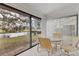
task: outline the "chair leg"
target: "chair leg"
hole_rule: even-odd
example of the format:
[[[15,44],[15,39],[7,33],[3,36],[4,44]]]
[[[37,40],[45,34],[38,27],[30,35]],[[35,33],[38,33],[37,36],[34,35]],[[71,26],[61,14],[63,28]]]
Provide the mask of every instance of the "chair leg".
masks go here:
[[[67,55],[65,51],[63,50],[65,49],[60,48],[60,56],[64,55],[62,54]]]
[[[47,50],[48,52],[48,56],[51,56],[53,54],[53,50]]]
[[[39,52],[39,43],[37,47],[37,52]]]
[[[48,54],[49,57],[50,55],[50,51],[47,50]]]
[[[64,51],[65,55],[70,56],[69,52]]]

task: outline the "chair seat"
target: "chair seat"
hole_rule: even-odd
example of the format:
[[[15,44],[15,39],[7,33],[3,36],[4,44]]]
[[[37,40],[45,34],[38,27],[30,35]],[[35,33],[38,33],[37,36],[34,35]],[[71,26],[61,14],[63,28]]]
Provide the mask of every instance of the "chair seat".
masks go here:
[[[66,45],[62,46],[62,49],[64,49],[64,51],[68,53],[72,52],[76,50],[76,48],[71,45]]]

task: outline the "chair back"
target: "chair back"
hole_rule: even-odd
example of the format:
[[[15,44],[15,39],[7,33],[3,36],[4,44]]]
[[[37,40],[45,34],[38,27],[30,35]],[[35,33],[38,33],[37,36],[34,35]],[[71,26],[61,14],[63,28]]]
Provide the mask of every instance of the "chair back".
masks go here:
[[[38,38],[39,40],[40,46],[43,48],[51,49],[52,47],[50,40],[47,38]]]
[[[54,38],[59,39],[61,38],[61,33],[60,32],[56,32],[54,33],[53,34]]]

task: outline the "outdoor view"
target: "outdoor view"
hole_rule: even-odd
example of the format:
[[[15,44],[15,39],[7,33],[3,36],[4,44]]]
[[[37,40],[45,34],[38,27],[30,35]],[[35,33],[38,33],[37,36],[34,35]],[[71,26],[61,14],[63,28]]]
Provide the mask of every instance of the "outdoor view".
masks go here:
[[[38,43],[38,40],[37,39],[39,34],[41,34],[41,25],[40,27],[41,20],[33,17],[31,18],[32,20],[32,45],[34,45]]]
[[[30,35],[29,37],[30,33],[30,29],[29,31],[30,27],[29,25],[30,25],[29,21],[30,23],[29,18],[28,16],[24,16],[17,13],[2,9],[0,9],[0,55],[14,55],[20,51],[29,47],[30,46],[29,41],[30,43]]]

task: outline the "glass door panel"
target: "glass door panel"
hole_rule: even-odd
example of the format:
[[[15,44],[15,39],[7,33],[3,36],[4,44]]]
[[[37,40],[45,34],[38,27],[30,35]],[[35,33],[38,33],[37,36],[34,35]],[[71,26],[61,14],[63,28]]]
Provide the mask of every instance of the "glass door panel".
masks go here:
[[[25,49],[29,48],[30,46],[30,42],[29,44],[30,40],[30,25],[29,16],[19,15],[21,14],[17,13],[3,9],[1,9],[0,12],[0,55],[14,55],[24,50]]]
[[[38,39],[37,41],[38,38],[38,35],[41,34],[41,25],[40,27],[41,20],[36,18],[31,17],[33,18],[31,18],[32,24],[32,32],[31,30],[32,34],[32,45],[34,45],[38,43]]]

